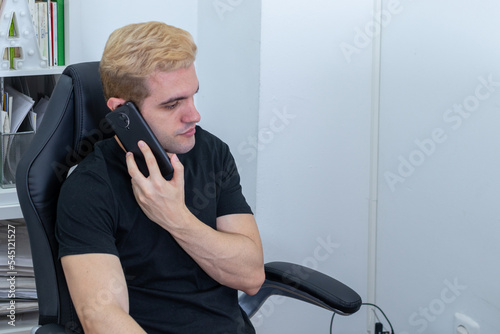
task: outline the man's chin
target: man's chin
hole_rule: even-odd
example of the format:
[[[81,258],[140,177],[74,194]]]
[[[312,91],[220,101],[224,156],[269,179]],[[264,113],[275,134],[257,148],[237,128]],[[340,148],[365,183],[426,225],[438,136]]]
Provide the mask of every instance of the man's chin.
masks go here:
[[[193,135],[192,141],[191,139],[189,143],[178,144],[175,148],[174,146],[171,150],[167,150],[167,152],[172,153],[179,154],[183,154],[187,153],[192,150],[195,144],[195,139]]]

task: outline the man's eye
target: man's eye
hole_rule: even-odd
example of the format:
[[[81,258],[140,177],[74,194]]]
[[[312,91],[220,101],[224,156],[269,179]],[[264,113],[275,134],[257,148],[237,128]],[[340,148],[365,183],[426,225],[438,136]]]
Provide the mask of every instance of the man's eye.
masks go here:
[[[165,106],[166,109],[172,110],[176,108],[179,105],[179,101],[177,101],[173,103]]]

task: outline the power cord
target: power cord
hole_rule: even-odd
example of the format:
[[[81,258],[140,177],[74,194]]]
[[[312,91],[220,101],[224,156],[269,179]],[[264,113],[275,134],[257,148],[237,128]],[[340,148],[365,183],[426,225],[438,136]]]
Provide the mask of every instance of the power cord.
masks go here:
[[[382,309],[378,306],[374,304],[370,303],[362,303],[361,305],[374,307],[379,310],[386,320],[389,325],[389,326],[391,330],[391,334],[394,334],[394,330],[392,325],[388,318]]]
[[[330,334],[333,334],[332,330],[333,326],[333,323],[334,317],[336,313],[334,312],[333,312],[330,323]]]
[[[375,308],[380,311],[389,325],[389,326],[391,330],[390,334],[394,334],[394,330],[392,325],[388,318],[382,309],[378,306],[374,304],[370,303],[363,303],[360,305],[365,306],[370,306]],[[332,332],[333,326],[333,322],[335,314],[336,313],[333,313],[330,322],[330,334],[333,334],[333,330]]]

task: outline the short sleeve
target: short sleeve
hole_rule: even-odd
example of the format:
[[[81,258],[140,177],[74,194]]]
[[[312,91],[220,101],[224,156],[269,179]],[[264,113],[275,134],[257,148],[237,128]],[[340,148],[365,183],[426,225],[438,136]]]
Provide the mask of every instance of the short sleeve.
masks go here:
[[[218,217],[230,214],[239,214],[244,213],[253,214],[251,209],[246,200],[242,192],[242,188],[240,182],[240,176],[234,159],[226,144],[224,145],[223,164],[219,177],[220,187],[220,195],[217,206],[217,215]]]
[[[65,182],[62,187],[58,203],[56,230],[56,237],[59,243],[59,257],[70,255],[90,253],[105,253],[118,255],[114,237],[116,229],[113,218],[113,195],[110,187],[104,180],[94,173],[88,172],[79,173],[75,171]]]

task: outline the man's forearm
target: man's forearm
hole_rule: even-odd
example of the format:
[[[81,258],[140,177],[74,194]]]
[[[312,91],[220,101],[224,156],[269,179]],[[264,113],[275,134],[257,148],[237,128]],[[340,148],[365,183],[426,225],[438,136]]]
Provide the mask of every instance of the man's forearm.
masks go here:
[[[145,333],[129,314],[129,303],[127,289],[122,267],[118,257],[110,254],[91,253],[87,254],[71,255],[62,257],[61,261],[71,297],[79,318],[86,333],[125,333],[129,334]]]
[[[257,293],[264,280],[264,269],[262,247],[257,229],[253,225],[253,221],[249,221],[250,215],[236,215],[233,217],[226,217],[218,218],[218,225],[225,226],[221,229],[215,230],[200,221],[187,210],[183,214],[176,217],[176,224],[170,224],[167,228],[180,245],[198,264],[206,273],[221,284],[251,294]],[[243,234],[224,227],[231,226],[239,224]],[[240,220],[225,224],[225,220],[236,219]]]
[[[77,312],[84,328],[85,333],[92,334],[107,334],[112,333],[135,334],[142,334],[146,333],[129,314],[119,307],[106,306],[98,309],[94,308],[81,308]]]

